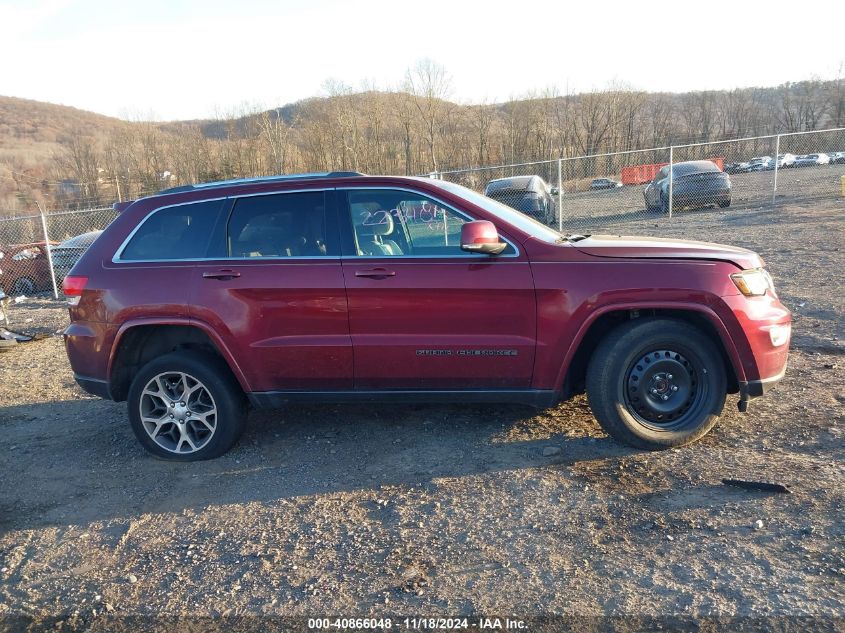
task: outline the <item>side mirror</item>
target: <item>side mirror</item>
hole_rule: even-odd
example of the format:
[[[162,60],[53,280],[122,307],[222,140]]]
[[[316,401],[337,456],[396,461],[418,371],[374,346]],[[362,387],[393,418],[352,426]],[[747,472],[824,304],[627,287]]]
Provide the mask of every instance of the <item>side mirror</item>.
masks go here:
[[[552,196],[556,196],[560,194],[560,189],[556,186],[552,186],[550,192]]]
[[[480,220],[464,223],[461,228],[461,249],[470,252],[492,255],[498,255],[507,247],[506,243],[500,241],[495,225],[492,222]]]

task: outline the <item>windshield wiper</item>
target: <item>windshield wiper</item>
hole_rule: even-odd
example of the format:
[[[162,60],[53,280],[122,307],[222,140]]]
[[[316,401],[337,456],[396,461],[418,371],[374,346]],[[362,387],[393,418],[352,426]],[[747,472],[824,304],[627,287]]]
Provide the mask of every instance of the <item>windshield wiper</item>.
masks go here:
[[[560,237],[557,241],[558,243],[567,242],[575,242],[580,241],[586,239],[591,236],[589,234],[585,235],[579,234],[571,234],[565,235]]]

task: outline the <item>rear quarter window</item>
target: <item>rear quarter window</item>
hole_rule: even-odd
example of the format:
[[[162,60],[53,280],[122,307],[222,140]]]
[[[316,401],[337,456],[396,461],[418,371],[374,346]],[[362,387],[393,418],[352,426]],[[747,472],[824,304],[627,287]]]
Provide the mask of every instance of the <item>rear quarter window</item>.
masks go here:
[[[186,204],[163,208],[154,212],[141,224],[118,257],[125,261],[152,261],[198,259],[206,256],[212,231],[223,201],[219,200]]]

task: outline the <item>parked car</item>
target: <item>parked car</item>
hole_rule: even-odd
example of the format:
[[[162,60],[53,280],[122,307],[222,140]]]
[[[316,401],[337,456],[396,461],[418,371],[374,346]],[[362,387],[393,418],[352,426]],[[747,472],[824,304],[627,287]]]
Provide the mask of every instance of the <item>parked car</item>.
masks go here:
[[[750,172],[761,171],[765,170],[769,164],[773,161],[772,157],[768,156],[763,156],[759,157],[755,157],[750,160],[747,165],[746,171]]]
[[[830,164],[845,164],[845,152],[836,152],[828,154],[830,161],[829,159]]]
[[[796,156],[790,153],[784,154],[779,154],[777,158],[778,160],[778,168],[790,168],[795,166]],[[774,169],[774,161],[771,161],[770,169]]]
[[[41,242],[5,246],[0,246],[0,288],[9,296],[28,295],[52,288],[52,281],[46,249],[46,242]]]
[[[749,160],[744,162],[736,163],[732,163],[725,167],[725,173],[732,174],[747,173],[752,170],[752,164]]]
[[[590,188],[592,190],[601,190],[619,188],[623,186],[622,183],[609,178],[596,178],[591,181]]]
[[[723,209],[731,205],[731,183],[729,175],[721,171],[717,165],[708,160],[675,163],[673,169],[672,199],[675,210],[685,207],[702,207],[710,205],[717,205]],[[645,203],[648,210],[661,210],[668,213],[669,205],[669,187],[670,165],[661,168],[644,190]]]
[[[52,247],[51,252],[52,259],[57,281],[60,284],[85,251],[92,245],[102,232],[101,230],[96,230],[72,237],[62,242],[56,246]]]
[[[131,203],[82,256],[64,282],[71,322],[63,334],[75,380],[89,393],[127,403],[130,425],[143,447],[158,457],[189,462],[226,453],[242,432],[249,406],[266,409],[300,401],[359,402],[485,401],[551,406],[585,390],[595,417],[613,438],[640,448],[661,449],[696,441],[715,425],[729,393],[739,393],[740,411],[778,381],[786,368],[792,316],[779,300],[760,256],[746,249],[699,242],[606,236],[565,236],[495,200],[454,183],[417,177],[371,177],[345,172],[232,181],[175,188]],[[698,166],[682,176],[712,173]]]
[[[552,188],[539,176],[535,175],[521,176],[495,179],[488,182],[485,188],[484,194],[489,197],[515,209],[546,224],[553,224],[556,217],[556,204],[555,197],[557,190],[553,195]]]
[[[829,155],[823,153],[802,155],[796,157],[795,166],[798,167],[802,167],[815,166],[829,164],[830,160]]]

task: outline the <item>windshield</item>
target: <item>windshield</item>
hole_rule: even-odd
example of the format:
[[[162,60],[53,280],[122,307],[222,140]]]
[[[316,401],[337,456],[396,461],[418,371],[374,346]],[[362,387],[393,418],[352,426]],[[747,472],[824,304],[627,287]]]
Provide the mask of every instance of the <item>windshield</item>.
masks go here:
[[[426,181],[467,200],[506,222],[516,227],[522,231],[547,242],[557,242],[562,235],[546,225],[499,202],[463,186],[441,180],[428,180]]]

